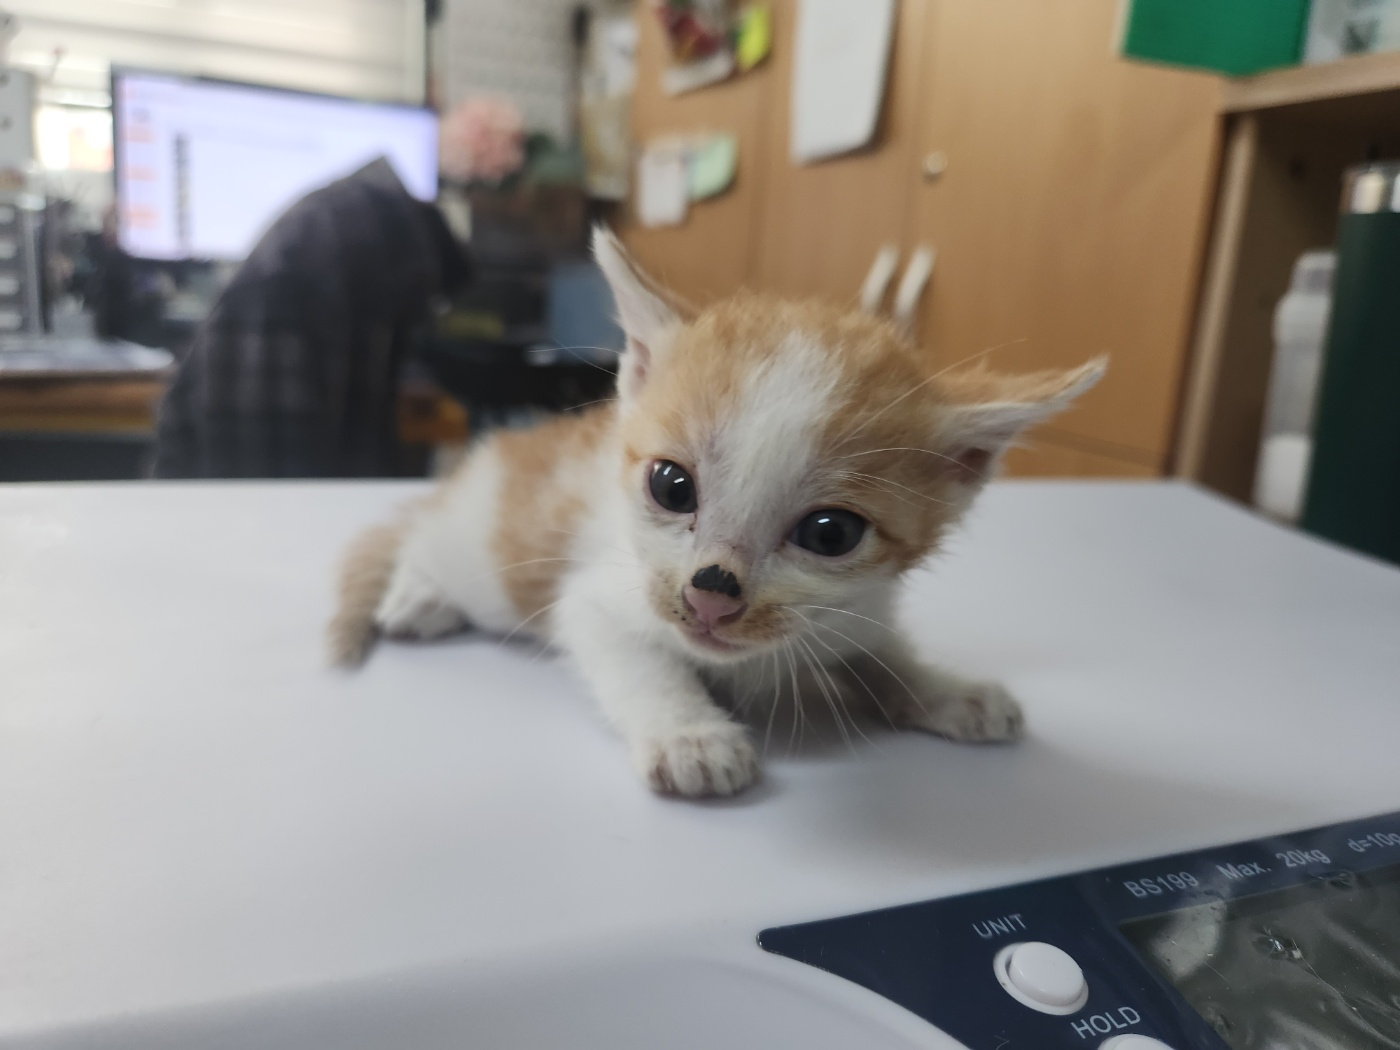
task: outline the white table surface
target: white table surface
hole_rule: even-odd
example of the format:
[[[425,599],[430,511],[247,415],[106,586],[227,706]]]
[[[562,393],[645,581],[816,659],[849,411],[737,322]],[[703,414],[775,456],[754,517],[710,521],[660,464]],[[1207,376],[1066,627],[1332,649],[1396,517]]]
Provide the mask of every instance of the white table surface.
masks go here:
[[[990,488],[963,535],[909,588],[908,617],[927,652],[970,671],[1002,677],[1027,705],[1030,738],[1017,748],[964,748],[924,736],[875,734],[871,743],[770,759],[765,784],[733,803],[696,804],[655,798],[643,789],[566,664],[472,637],[430,646],[385,645],[353,676],[325,669],[320,645],[339,548],[417,487],[393,483],[0,486],[0,1045],[250,1045],[241,1019],[279,1015],[281,1028],[257,1045],[311,1046],[324,1036],[287,1036],[299,995],[318,1001],[321,1021],[391,992],[401,1015],[427,1016],[418,996],[474,1003],[480,1038],[428,1033],[414,1046],[563,1045],[508,1032],[541,986],[595,1014],[623,982],[661,1016],[698,958],[755,968],[734,989],[807,968],[760,953],[752,939],[760,929],[1400,808],[1400,572],[1295,535],[1191,488],[1170,484],[1004,483]],[[376,1034],[367,1013],[324,1045],[408,1045],[407,1036]],[[904,1045],[949,1046],[920,1022],[886,1018]],[[663,954],[676,978],[642,993]],[[820,974],[816,995],[847,996],[845,983]],[[200,1038],[168,1034],[196,1022],[211,1024]]]

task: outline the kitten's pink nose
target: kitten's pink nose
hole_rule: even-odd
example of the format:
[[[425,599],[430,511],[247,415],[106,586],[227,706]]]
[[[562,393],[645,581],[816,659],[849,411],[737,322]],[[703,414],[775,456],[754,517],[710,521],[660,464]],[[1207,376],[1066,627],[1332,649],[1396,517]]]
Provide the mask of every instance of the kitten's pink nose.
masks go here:
[[[699,589],[688,583],[683,589],[682,596],[687,609],[708,628],[732,623],[740,618],[748,606],[741,597],[732,597],[727,594],[714,591]]]

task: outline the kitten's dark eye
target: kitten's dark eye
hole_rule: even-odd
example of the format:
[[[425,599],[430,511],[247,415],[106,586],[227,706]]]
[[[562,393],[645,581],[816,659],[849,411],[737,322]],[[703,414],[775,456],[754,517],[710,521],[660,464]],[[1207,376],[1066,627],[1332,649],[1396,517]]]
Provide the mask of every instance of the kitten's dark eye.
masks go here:
[[[653,465],[649,481],[649,490],[654,500],[662,509],[679,514],[687,514],[695,512],[697,505],[697,494],[694,480],[680,465],[668,460],[658,460]]]
[[[816,510],[805,516],[796,526],[790,538],[795,545],[826,557],[834,557],[847,553],[855,548],[863,536],[868,523],[855,513],[841,509]]]

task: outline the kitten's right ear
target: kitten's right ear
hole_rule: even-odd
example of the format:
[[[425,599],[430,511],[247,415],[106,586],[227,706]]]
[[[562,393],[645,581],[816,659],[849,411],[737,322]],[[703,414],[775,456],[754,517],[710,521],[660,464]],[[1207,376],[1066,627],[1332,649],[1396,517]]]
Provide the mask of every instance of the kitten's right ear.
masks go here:
[[[627,339],[627,347],[619,366],[619,393],[624,400],[640,390],[657,355],[664,353],[666,344],[683,318],[670,296],[636,266],[614,234],[604,226],[594,226],[592,241],[594,258],[605,276],[613,293],[619,320]]]
[[[1023,431],[1068,408],[1074,399],[1096,384],[1106,371],[1107,357],[1100,357],[1070,371],[1046,371],[1024,375],[998,375],[979,368],[943,377],[943,390],[952,402],[942,406],[938,441],[944,461],[953,467],[953,478],[974,487],[985,482],[988,469]]]

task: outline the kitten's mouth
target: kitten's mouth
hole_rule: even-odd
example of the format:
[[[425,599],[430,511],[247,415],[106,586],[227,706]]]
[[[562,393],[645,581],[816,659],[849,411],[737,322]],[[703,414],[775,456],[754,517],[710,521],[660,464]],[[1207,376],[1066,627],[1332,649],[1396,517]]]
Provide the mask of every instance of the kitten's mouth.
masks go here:
[[[689,624],[682,624],[682,631],[687,639],[699,646],[714,652],[731,654],[742,651],[746,646],[727,641],[714,635],[710,629],[702,626]]]

